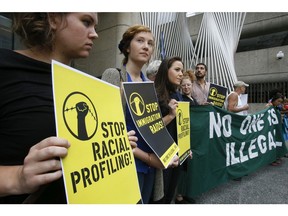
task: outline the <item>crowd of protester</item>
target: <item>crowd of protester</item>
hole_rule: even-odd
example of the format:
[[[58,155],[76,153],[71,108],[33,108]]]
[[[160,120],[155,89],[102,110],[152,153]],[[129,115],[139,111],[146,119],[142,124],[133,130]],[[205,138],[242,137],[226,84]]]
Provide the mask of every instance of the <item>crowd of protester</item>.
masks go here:
[[[1,102],[0,131],[1,142],[0,161],[0,203],[66,203],[61,167],[59,158],[67,156],[68,149],[71,145],[68,140],[56,137],[51,75],[51,61],[53,59],[70,66],[72,59],[88,57],[94,41],[98,36],[95,29],[98,21],[96,13],[18,13],[14,19],[13,29],[21,38],[27,48],[22,50],[13,50],[0,49]],[[195,67],[184,72],[184,65],[181,57],[174,56],[153,62],[147,69],[146,73],[142,72],[143,65],[148,64],[155,49],[155,39],[149,27],[142,25],[133,25],[126,30],[123,35],[118,47],[124,57],[120,70],[113,67],[108,69],[103,73],[102,80],[120,87],[122,82],[140,82],[153,81],[156,91],[164,124],[173,139],[177,144],[176,115],[176,109],[179,101],[188,101],[191,106],[200,106],[211,105],[207,100],[210,84],[206,79],[208,71],[206,63],[198,63]],[[122,100],[129,140],[133,150],[142,200],[144,204],[152,203],[157,204],[190,204],[196,201],[182,195],[182,190],[185,185],[185,172],[188,172],[187,162],[180,165],[178,156],[174,156],[168,167],[164,168],[160,160],[139,132],[126,105],[126,100]],[[240,99],[241,95],[249,85],[241,81],[236,81],[234,85],[234,91],[228,94],[225,108],[230,111],[241,115],[250,108],[248,104],[241,104]],[[266,106],[273,106],[281,112],[283,121],[283,137],[288,141],[288,101],[282,92],[275,92]],[[271,165],[278,165],[282,162],[280,158]],[[193,158],[192,150],[187,160]]]

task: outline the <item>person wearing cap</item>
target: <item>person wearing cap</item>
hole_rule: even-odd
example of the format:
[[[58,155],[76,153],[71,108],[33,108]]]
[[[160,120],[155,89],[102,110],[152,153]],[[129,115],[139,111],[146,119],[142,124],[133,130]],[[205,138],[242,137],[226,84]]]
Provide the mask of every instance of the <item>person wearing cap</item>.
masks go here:
[[[162,61],[160,60],[155,60],[151,62],[148,66],[146,70],[146,76],[149,80],[154,81],[155,79],[156,74],[158,71],[158,69]]]
[[[238,81],[234,83],[234,91],[231,92],[228,96],[226,102],[226,109],[231,112],[241,115],[244,115],[244,111],[248,110],[249,109],[249,105],[247,104],[242,104],[241,97],[241,95],[245,93],[246,87],[250,86],[249,85],[242,81]]]

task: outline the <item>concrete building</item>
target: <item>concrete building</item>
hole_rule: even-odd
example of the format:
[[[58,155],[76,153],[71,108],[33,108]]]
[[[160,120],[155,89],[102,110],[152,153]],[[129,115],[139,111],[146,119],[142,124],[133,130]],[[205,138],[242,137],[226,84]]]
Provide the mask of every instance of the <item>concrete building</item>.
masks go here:
[[[253,13],[249,12],[246,15],[237,50],[235,56],[235,63],[236,73],[238,80],[242,80],[250,84],[249,88],[247,90],[249,103],[253,104],[250,110],[251,113],[262,109],[269,99],[269,91],[276,88],[282,89],[283,93],[288,97],[288,13],[262,12]],[[189,28],[192,40],[195,43],[200,26],[203,14],[198,14],[189,18]],[[284,55],[281,59],[277,55],[281,50]]]
[[[235,66],[238,79],[246,82],[250,84],[248,89],[249,99],[249,103],[266,103],[269,97],[269,91],[274,88],[281,88],[286,95],[288,95],[288,13],[247,12],[235,57]],[[94,43],[94,47],[89,58],[85,59],[75,60],[72,66],[85,72],[100,78],[106,68],[113,67],[120,67],[123,56],[121,56],[117,47],[124,31],[132,24],[141,23],[140,14],[135,12],[131,13],[108,13],[99,13],[99,24],[96,29],[99,37]],[[13,34],[9,31],[11,23],[11,14],[7,13],[0,13],[0,47],[15,49],[19,48],[19,43],[14,39]],[[193,42],[195,42],[201,22],[203,14],[199,13],[188,18],[189,31]],[[277,58],[277,54],[280,50],[285,55],[281,58]]]

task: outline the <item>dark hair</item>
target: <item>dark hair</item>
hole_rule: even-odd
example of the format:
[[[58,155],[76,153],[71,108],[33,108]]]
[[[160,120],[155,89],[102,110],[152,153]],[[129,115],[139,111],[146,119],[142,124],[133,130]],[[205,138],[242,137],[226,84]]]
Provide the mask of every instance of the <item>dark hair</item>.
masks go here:
[[[54,16],[50,13],[14,13],[13,16],[13,31],[21,37],[21,40],[27,48],[32,48],[30,47],[38,46],[43,47],[43,48],[52,50],[53,46],[53,43],[55,35],[54,32],[51,27],[50,22],[51,16]],[[65,13],[54,13],[54,15],[60,15],[63,21],[63,19],[65,15]]]
[[[276,92],[273,96],[272,94],[271,102],[273,102],[280,98],[284,99],[284,97],[280,92]]]
[[[208,71],[208,69],[206,65],[207,64],[202,63],[198,63],[195,68],[199,65],[203,65],[205,69],[205,71]]]
[[[170,100],[170,93],[176,92],[178,87],[171,83],[168,76],[168,71],[174,62],[179,61],[183,63],[181,58],[177,56],[173,57],[164,59],[160,65],[157,73],[155,79],[154,83],[158,99],[161,104],[163,103],[163,105],[168,107],[168,104]]]
[[[130,44],[132,40],[135,36],[137,34],[141,32],[147,32],[152,33],[149,27],[142,25],[135,25],[130,27],[125,31],[125,32],[122,37],[122,39],[120,42],[118,46],[119,51],[120,49],[121,54],[124,54],[125,58],[124,56],[123,63],[124,65],[127,64],[128,60],[128,56],[129,54],[127,51],[127,50],[130,46]]]

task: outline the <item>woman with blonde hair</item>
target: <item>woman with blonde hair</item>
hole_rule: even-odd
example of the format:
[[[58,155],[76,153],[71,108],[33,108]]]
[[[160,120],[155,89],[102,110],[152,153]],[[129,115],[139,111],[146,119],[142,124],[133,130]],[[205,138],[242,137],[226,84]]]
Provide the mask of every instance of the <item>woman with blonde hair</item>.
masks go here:
[[[142,67],[147,63],[148,63],[154,51],[155,46],[154,37],[149,27],[142,25],[135,25],[128,28],[124,33],[118,47],[120,51],[124,56],[121,69],[120,71],[114,68],[110,68],[105,70],[102,76],[102,80],[103,80],[120,87],[122,82],[143,82],[148,81],[142,71]],[[141,190],[142,202],[145,204],[149,203],[151,197],[154,184],[155,170],[156,168],[163,169],[163,165],[157,156],[142,137],[137,129],[124,99],[123,95],[122,99],[127,129],[136,131],[136,136],[138,137],[137,146],[133,151],[135,160],[139,184],[140,190]]]

